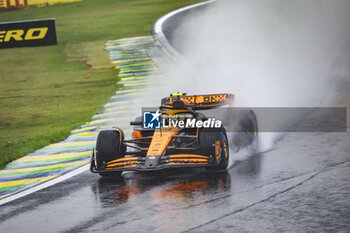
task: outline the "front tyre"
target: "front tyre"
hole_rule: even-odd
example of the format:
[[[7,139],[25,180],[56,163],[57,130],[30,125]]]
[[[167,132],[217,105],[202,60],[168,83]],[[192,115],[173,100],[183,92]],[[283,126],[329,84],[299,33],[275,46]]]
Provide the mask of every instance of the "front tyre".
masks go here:
[[[96,149],[96,154],[95,158],[96,164],[97,169],[104,169],[105,164],[116,159],[124,157],[125,148],[122,144],[124,138],[124,134],[122,130],[118,129],[114,130],[104,130],[100,132],[97,138]],[[122,172],[99,172],[100,176],[107,177],[120,176]]]
[[[199,136],[200,152],[201,155],[214,156],[216,160],[216,165],[212,167],[206,167],[207,170],[222,170],[227,168],[229,163],[229,148],[228,141],[225,129],[223,127],[219,128],[203,128],[200,132]],[[216,149],[215,145],[217,141],[220,141],[221,153],[216,158]]]

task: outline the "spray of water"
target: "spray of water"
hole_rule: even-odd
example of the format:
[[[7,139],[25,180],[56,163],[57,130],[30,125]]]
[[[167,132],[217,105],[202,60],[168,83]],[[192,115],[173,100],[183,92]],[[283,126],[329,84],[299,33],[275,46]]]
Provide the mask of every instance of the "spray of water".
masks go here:
[[[339,78],[348,78],[350,63],[350,45],[350,0],[240,0],[223,0],[209,6],[207,10],[193,16],[185,17],[176,32],[175,44],[185,58],[168,67],[162,88],[165,92],[157,93],[161,97],[179,91],[198,94],[203,93],[218,93],[227,92],[234,93],[236,97],[236,106],[253,107],[311,107],[322,106],[324,99],[329,93],[330,87],[336,83]],[[270,135],[263,136],[260,144],[264,150],[272,145],[275,135]]]

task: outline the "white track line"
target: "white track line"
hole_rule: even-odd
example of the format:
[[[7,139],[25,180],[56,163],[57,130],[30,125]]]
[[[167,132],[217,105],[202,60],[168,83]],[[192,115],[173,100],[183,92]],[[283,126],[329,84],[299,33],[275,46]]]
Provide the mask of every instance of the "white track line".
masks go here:
[[[58,177],[51,180],[47,181],[32,188],[30,188],[21,192],[18,193],[4,198],[0,200],[0,205],[2,205],[12,201],[30,194],[48,187],[56,184],[63,181],[68,179],[85,171],[89,170],[90,164],[87,164],[70,172]]]
[[[170,18],[177,14],[190,9],[197,7],[215,2],[217,1],[215,0],[210,0],[208,1],[199,3],[181,8],[171,12],[163,16],[157,20],[153,27],[153,34],[155,38],[160,45],[169,55],[175,59],[180,58],[178,59],[183,59],[183,56],[172,47],[166,38],[163,32],[163,24]]]

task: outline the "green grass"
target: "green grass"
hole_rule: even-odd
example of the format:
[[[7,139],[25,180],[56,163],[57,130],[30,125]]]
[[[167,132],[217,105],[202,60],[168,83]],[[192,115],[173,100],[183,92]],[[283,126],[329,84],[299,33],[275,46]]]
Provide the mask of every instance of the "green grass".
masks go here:
[[[114,93],[119,86],[116,82],[117,71],[113,68],[109,61],[108,54],[104,49],[104,44],[106,40],[137,36],[150,35],[151,28],[156,19],[168,12],[182,6],[197,2],[200,0],[83,0],[82,2],[39,8],[34,8],[0,13],[0,22],[31,19],[55,18],[58,41],[58,45],[41,47],[4,49],[0,50],[0,168],[2,168],[9,162],[44,146],[61,140],[69,135],[70,130],[88,121],[92,115],[102,110],[102,106]]]

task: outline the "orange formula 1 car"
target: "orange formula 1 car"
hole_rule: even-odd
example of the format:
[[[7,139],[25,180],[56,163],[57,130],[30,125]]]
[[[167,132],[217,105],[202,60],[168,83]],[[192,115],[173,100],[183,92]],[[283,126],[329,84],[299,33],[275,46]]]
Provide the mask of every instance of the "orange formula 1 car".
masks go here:
[[[140,171],[149,171],[169,168],[186,167],[205,167],[206,169],[219,170],[227,168],[229,161],[229,148],[227,136],[225,128],[219,122],[212,119],[208,119],[200,110],[212,109],[220,106],[232,104],[234,97],[232,94],[221,94],[190,96],[180,93],[178,93],[162,99],[160,108],[153,112],[143,112],[143,116],[130,123],[133,127],[132,138],[128,140],[124,139],[124,134],[122,130],[118,128],[111,130],[104,130],[99,133],[95,150],[92,157],[90,170],[94,173],[98,173],[102,176],[118,176],[123,171],[135,170]]]

